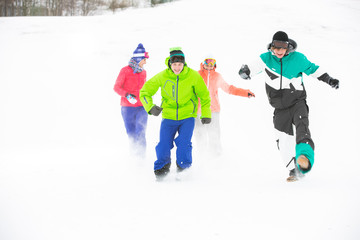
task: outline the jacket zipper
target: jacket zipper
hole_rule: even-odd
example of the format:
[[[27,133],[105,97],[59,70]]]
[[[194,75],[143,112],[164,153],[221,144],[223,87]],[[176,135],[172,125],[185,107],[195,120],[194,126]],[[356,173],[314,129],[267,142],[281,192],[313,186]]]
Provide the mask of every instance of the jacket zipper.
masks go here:
[[[280,89],[281,99],[280,97],[281,101],[282,106],[283,105],[282,100],[282,93],[283,95],[282,90],[282,79],[283,73],[282,75],[283,69],[282,57],[280,60],[281,67],[280,76]]]
[[[209,90],[209,84],[210,74],[210,70],[208,70],[207,81],[207,86]]]
[[[178,111],[179,107],[178,100],[178,92],[179,80],[179,76],[177,76],[177,80],[176,95],[176,102],[177,106],[176,113],[176,120],[178,120]]]
[[[282,88],[282,74],[283,68],[282,59],[280,59],[281,68],[280,77],[280,91]]]
[[[193,110],[192,114],[194,114],[196,109],[196,105],[194,101],[195,100],[190,99],[193,105]]]

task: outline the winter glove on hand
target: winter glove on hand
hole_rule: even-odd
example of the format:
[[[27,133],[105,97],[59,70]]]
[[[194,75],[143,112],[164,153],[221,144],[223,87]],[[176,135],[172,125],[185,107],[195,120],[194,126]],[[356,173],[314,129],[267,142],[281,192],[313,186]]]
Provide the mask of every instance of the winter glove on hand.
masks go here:
[[[136,98],[136,96],[134,94],[126,93],[125,97],[128,98],[130,96],[134,98]]]
[[[128,101],[132,104],[135,104],[137,102],[136,97],[135,95],[128,93],[126,93],[125,97],[126,97]]]
[[[247,90],[247,93],[249,98],[254,97],[255,97],[255,94],[253,93],[249,90]]]
[[[239,71],[239,76],[240,74],[241,78],[248,80],[252,79],[250,77],[250,70],[248,66],[249,65],[242,65]]]
[[[318,80],[320,80],[327,83],[332,87],[336,89],[340,88],[339,87],[339,80],[335,79],[331,77],[326,73],[325,73],[319,77],[318,76]]]
[[[202,124],[210,124],[211,122],[211,118],[202,118],[201,121]]]
[[[339,87],[339,80],[331,78],[328,83],[329,83],[330,86],[336,89],[340,88]]]
[[[154,106],[150,109],[149,114],[156,116],[158,116],[161,112],[163,108],[160,107],[155,105],[156,106]]]

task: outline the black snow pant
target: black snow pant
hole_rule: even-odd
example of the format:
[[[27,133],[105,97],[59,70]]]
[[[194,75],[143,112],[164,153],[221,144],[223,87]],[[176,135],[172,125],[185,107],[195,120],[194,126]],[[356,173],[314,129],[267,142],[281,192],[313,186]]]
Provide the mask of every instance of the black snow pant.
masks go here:
[[[288,108],[284,109],[275,109],[273,118],[274,128],[277,130],[278,134],[277,144],[282,156],[284,162],[289,171],[295,168],[295,161],[293,161],[295,158],[295,145],[301,143],[305,143],[310,145],[313,150],[315,150],[314,142],[312,140],[309,128],[309,121],[308,117],[309,113],[309,109],[306,103],[306,100],[303,100]],[[294,126],[296,133],[294,137]]]

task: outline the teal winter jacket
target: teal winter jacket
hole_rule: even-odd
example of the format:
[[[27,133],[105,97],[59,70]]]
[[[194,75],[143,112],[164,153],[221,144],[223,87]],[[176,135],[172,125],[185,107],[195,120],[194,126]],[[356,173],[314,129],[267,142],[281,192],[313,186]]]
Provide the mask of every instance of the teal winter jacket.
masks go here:
[[[303,53],[296,52],[292,52],[280,59],[275,56],[271,51],[269,51],[260,55],[261,63],[257,62],[249,66],[252,75],[265,71],[267,76],[266,81],[266,92],[270,103],[274,108],[281,109],[287,108],[306,98],[306,93],[303,81],[303,73],[312,76],[316,78],[322,75],[323,73],[318,66],[308,60]]]

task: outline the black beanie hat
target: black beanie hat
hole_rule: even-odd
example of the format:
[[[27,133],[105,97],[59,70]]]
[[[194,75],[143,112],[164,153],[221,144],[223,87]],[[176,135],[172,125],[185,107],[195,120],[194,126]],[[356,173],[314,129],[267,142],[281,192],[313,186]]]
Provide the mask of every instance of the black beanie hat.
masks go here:
[[[170,48],[170,64],[177,62],[180,62],[185,64],[185,58],[184,54],[181,49],[180,47],[175,47],[177,48]]]
[[[281,31],[276,32],[273,36],[273,42],[274,40],[288,42],[289,40],[288,36],[285,32]]]

